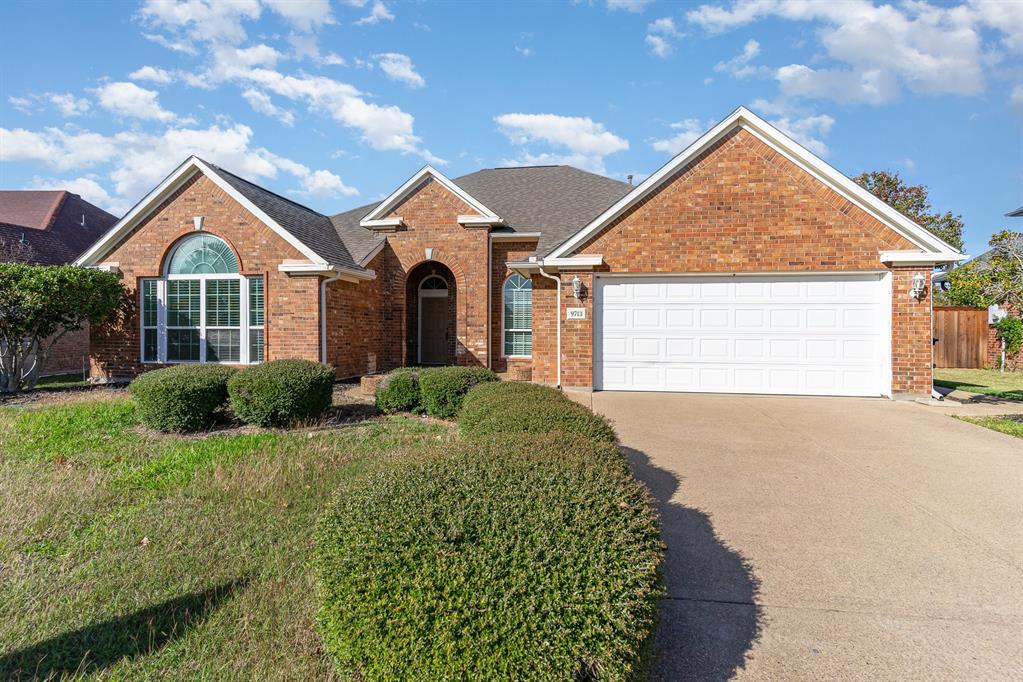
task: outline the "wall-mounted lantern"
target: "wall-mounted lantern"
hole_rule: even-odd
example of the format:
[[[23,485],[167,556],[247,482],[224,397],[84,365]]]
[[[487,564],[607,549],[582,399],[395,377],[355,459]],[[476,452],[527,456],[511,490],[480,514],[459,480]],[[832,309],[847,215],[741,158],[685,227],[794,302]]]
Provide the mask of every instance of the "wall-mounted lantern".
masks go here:
[[[574,299],[581,300],[583,293],[583,284],[579,277],[575,275],[571,281]]]
[[[912,283],[912,287],[910,291],[910,297],[918,300],[922,299],[925,293],[926,283],[926,277],[921,273],[917,273],[913,278]]]

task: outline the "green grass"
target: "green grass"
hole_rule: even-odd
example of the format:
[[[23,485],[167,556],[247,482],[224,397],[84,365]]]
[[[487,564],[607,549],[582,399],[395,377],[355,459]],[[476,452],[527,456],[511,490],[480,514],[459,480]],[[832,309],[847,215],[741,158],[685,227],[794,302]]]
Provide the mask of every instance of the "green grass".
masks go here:
[[[315,524],[339,486],[384,460],[440,455],[456,436],[452,427],[398,417],[322,431],[264,432],[184,437],[138,430],[129,400],[91,400],[67,405],[0,407],[0,628],[0,679],[38,677],[96,679],[336,679],[336,674],[313,627],[317,607],[311,561]]]
[[[983,369],[934,369],[934,384],[940,386],[1012,400],[1023,401],[1023,372],[1001,372],[997,370]]]
[[[958,417],[963,420],[975,424],[1019,438],[1023,438],[1023,417],[1012,415],[1005,416],[972,418],[970,417]]]
[[[57,390],[62,389],[84,387],[90,384],[84,379],[82,373],[77,373],[73,373],[43,377],[39,379],[36,386],[36,390]]]

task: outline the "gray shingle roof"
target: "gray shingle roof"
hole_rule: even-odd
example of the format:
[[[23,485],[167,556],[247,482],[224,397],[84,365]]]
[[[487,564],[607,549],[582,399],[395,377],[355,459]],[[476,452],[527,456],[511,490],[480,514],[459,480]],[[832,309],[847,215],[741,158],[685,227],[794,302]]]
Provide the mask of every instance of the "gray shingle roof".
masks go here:
[[[333,265],[337,265],[349,268],[361,269],[333,226],[330,218],[311,209],[256,185],[213,164],[205,163],[224,180],[298,240]]]
[[[567,166],[535,166],[486,169],[456,178],[452,181],[499,215],[507,224],[500,232],[541,232],[536,252],[539,256],[548,253],[632,189],[629,184]],[[359,261],[372,251],[383,238],[358,225],[360,220],[377,206],[378,202],[332,216],[334,226],[354,258]]]

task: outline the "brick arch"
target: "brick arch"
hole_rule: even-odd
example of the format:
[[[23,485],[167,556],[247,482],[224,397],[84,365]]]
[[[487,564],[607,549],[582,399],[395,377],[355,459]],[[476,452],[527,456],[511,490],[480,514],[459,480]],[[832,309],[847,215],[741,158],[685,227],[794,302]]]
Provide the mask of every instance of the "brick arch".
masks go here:
[[[458,348],[463,339],[465,328],[465,307],[462,301],[466,299],[464,272],[438,259],[422,260],[404,272],[404,281],[405,353],[410,364],[420,362],[420,349],[422,342],[420,334],[420,289],[422,282],[431,277],[439,277],[448,283],[448,303],[445,364],[457,364],[459,357]]]
[[[238,264],[238,270],[239,274],[245,272],[243,260],[238,248],[234,245],[230,239],[223,235],[211,230],[207,230],[197,231],[193,229],[183,231],[172,239],[169,245],[164,251],[160,259],[159,272],[161,276],[166,274],[167,267],[169,266],[169,259],[179,244],[189,237],[201,234],[206,234],[216,237],[228,245],[235,257]]]

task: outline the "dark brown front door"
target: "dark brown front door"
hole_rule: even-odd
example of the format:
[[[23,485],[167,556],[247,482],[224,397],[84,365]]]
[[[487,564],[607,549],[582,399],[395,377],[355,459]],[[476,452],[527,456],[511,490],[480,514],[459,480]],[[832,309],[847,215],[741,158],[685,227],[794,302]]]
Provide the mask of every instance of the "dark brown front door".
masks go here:
[[[421,364],[444,364],[447,360],[447,346],[446,339],[448,308],[448,298],[444,296],[431,296],[423,295],[420,301],[420,355],[419,360]]]

